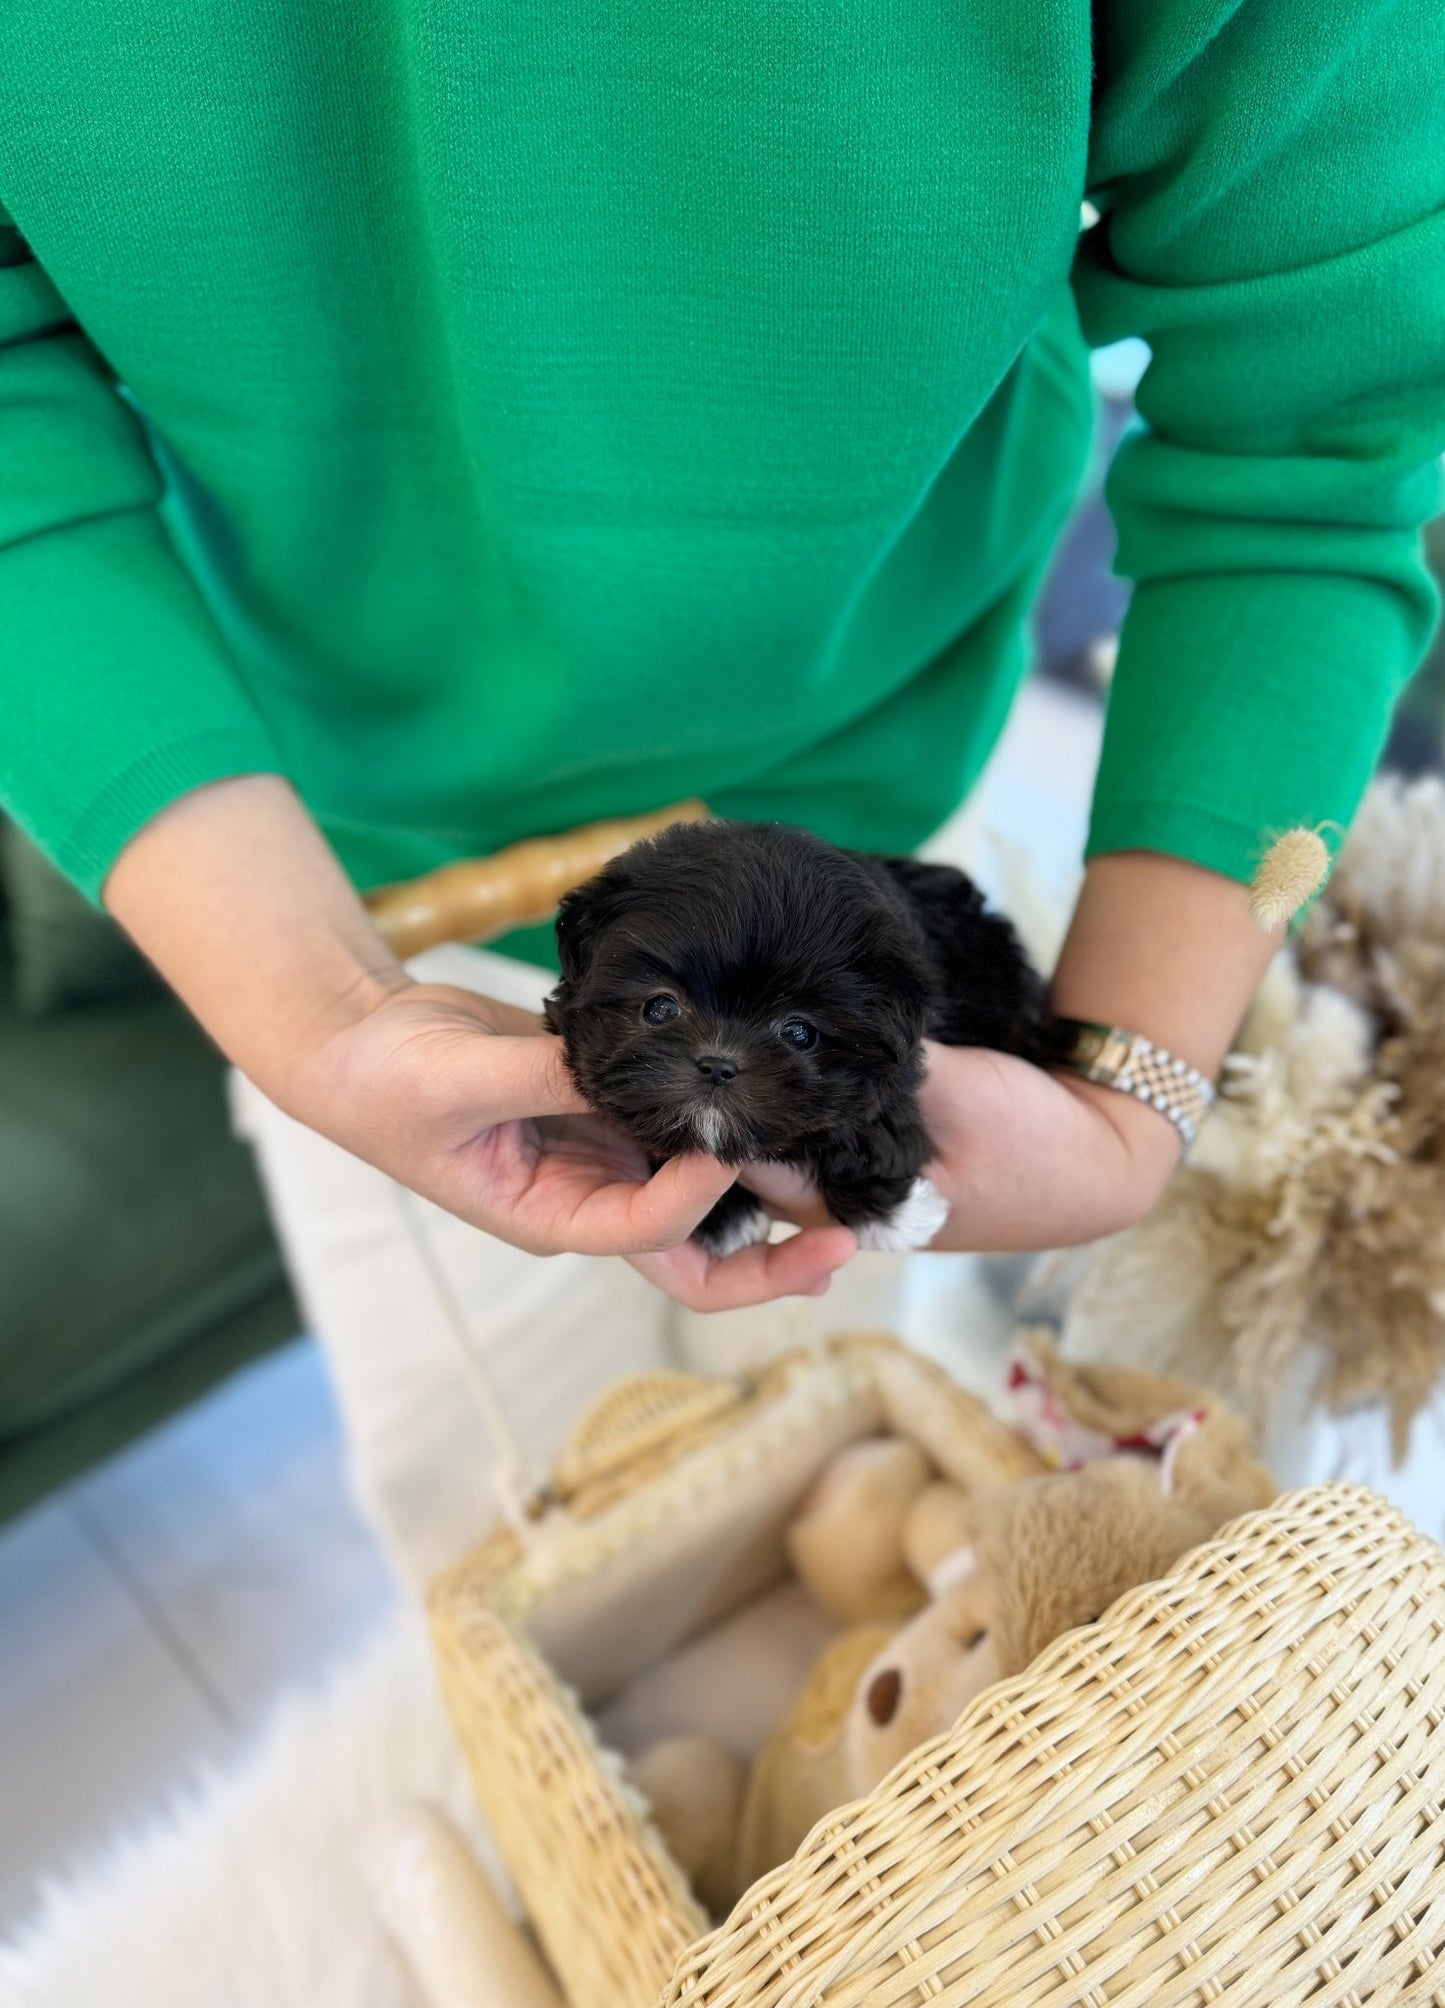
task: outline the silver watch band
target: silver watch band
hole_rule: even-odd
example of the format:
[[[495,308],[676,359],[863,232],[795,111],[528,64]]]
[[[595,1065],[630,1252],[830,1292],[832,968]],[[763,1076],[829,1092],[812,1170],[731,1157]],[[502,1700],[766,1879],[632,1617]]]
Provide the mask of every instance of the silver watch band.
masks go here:
[[[1197,1069],[1139,1034],[1123,1028],[1064,1018],[1058,1022],[1068,1042],[1057,1064],[1087,1079],[1123,1092],[1154,1108],[1175,1126],[1187,1151],[1194,1141],[1201,1121],[1216,1097],[1214,1084]]]

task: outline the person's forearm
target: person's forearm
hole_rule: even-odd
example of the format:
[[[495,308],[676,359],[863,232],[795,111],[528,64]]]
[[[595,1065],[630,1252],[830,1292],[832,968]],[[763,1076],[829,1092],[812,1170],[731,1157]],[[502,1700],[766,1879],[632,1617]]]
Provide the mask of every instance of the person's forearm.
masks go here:
[[[1281,936],[1263,933],[1249,918],[1246,887],[1179,858],[1146,852],[1120,852],[1091,860],[1053,981],[1053,1002],[1063,1014],[1121,1025],[1145,1034],[1211,1076],[1216,1074]]]
[[[1127,1229],[1153,1208],[1181,1161],[1180,1133],[1158,1109],[1060,1068],[1044,1069],[987,1049],[931,1047],[921,1104],[934,1149],[929,1175],[949,1204],[949,1218],[932,1245],[942,1249],[1031,1250],[1077,1245]],[[1061,1014],[1135,1030],[1209,1074],[1216,1074],[1278,939],[1253,929],[1243,886],[1170,856],[1117,852],[1091,861],[1052,985],[1053,1000]]]
[[[1146,852],[1120,852],[1091,860],[1052,984],[1053,1004],[1063,1015],[1117,1025],[1142,1034],[1213,1078],[1217,1073],[1280,937],[1261,932],[1250,919],[1245,886],[1176,857]],[[1162,1170],[1177,1158],[1177,1140],[1162,1116],[1114,1090],[1071,1080]]]
[[[540,1017],[462,987],[412,981],[385,945],[321,835],[288,785],[276,776],[258,775],[213,784],[178,800],[132,839],[107,876],[104,902],[161,970],[234,1063],[287,1113],[470,1225],[535,1254],[625,1255],[658,1285],[696,1310],[731,1309],[789,1294],[817,1294],[857,1246],[852,1235],[834,1225],[712,1259],[690,1237],[736,1175],[700,1153],[675,1156],[659,1169],[587,1110],[567,1067],[560,1040],[544,1035]]]
[[[176,990],[231,1060],[285,1107],[290,1104],[295,1059],[409,979],[372,925],[355,891],[292,788],[277,775],[258,774],[214,783],[182,797],[143,828],[121,852],[102,889],[104,904]]]

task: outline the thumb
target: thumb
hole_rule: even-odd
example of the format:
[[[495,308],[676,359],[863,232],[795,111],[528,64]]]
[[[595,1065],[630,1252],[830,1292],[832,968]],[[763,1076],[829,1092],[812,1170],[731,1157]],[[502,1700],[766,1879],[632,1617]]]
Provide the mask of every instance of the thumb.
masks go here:
[[[633,1255],[675,1248],[685,1241],[735,1179],[737,1172],[702,1154],[669,1159],[644,1183],[611,1182],[588,1193],[573,1213],[568,1224],[566,1245],[583,1254],[621,1253]]]
[[[520,1036],[486,1034],[484,1049],[471,1048],[468,1059],[486,1067],[486,1099],[491,1105],[490,1122],[589,1113],[589,1105],[581,1095],[566,1064],[561,1040],[549,1034]]]
[[[800,1169],[775,1163],[757,1163],[745,1167],[742,1182],[755,1194],[769,1214],[802,1226],[823,1227],[835,1224],[812,1179]]]
[[[637,1188],[632,1210],[641,1227],[655,1221],[659,1237],[654,1245],[671,1246],[688,1237],[719,1199],[736,1181],[737,1171],[702,1153],[692,1153],[666,1160],[645,1184]]]

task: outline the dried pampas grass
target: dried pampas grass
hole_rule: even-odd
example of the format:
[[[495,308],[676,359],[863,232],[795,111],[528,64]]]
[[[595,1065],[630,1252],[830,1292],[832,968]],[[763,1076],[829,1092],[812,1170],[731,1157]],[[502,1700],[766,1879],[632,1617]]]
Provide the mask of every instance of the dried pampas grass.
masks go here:
[[[1445,784],[1377,782],[1298,941],[1275,959],[1227,1069],[1224,1090],[1189,1162],[1148,1220],[1092,1250],[1073,1279],[1063,1317],[1065,1350],[1085,1356],[1144,1359],[1161,1371],[1207,1375],[1261,1417],[1299,1354],[1314,1348],[1325,1362],[1317,1395],[1336,1410],[1382,1400],[1390,1409],[1396,1454],[1402,1456],[1411,1422],[1445,1369]]]

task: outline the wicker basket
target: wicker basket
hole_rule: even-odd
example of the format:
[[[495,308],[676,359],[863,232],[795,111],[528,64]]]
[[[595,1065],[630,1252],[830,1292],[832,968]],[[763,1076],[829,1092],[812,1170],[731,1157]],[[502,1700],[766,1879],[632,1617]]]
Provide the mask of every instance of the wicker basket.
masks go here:
[[[915,1751],[873,1794],[831,1816],[713,1932],[585,1714],[632,1672],[775,1581],[783,1569],[781,1528],[809,1480],[841,1444],[885,1426],[915,1437],[943,1470],[969,1483],[1036,1469],[1032,1451],[935,1370],[888,1342],[855,1339],[780,1365],[749,1387],[669,1377],[624,1387],[579,1432],[559,1466],[559,1497],[532,1534],[501,1533],[436,1586],[432,1618],[442,1681],[486,1813],[571,2008],[809,2008],[1023,2008],[1179,2008],[1445,2004],[1445,1555],[1376,1497],[1350,1485],[1319,1487],[1247,1518],[975,1703],[949,1733]]]

